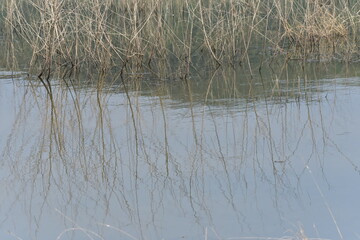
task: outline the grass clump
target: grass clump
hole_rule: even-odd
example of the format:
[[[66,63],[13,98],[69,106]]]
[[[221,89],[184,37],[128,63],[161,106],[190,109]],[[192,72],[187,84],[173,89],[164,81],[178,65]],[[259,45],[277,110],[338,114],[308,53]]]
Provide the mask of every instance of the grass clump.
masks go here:
[[[309,3],[306,9],[304,9],[303,16],[304,16],[301,21],[297,20],[290,24],[285,20],[283,21],[285,33],[283,34],[289,39],[290,47],[294,55],[292,57],[304,59],[330,60],[334,57],[344,58],[348,57],[347,54],[351,54],[350,43],[351,29],[347,22],[350,21],[352,16],[347,16],[342,12],[338,12],[338,10],[330,0],[314,0]]]

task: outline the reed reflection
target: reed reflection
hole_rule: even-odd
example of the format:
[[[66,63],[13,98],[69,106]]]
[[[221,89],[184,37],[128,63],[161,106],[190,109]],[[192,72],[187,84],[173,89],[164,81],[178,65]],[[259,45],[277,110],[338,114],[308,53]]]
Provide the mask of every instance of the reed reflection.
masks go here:
[[[10,171],[7,178],[9,197],[12,203],[8,208],[9,214],[16,209],[19,203],[23,203],[30,221],[30,233],[35,229],[35,239],[45,231],[41,222],[46,221],[52,213],[61,224],[57,236],[71,236],[75,239],[85,233],[87,240],[96,233],[105,238],[119,234],[136,239],[174,238],[186,233],[185,237],[202,236],[204,227],[210,227],[220,234],[232,227],[238,227],[230,233],[255,232],[252,226],[259,226],[259,218],[252,216],[268,211],[277,215],[280,222],[288,214],[284,205],[295,206],[293,199],[302,198],[302,179],[307,166],[325,166],[328,149],[334,150],[331,115],[341,110],[329,101],[318,82],[306,79],[307,72],[300,76],[279,81],[277,77],[252,76],[221,69],[196,81],[162,82],[148,86],[140,77],[118,75],[109,80],[105,75],[89,76],[88,83],[95,82],[97,87],[87,86],[75,79],[48,80],[46,89],[31,79],[24,79],[21,96],[15,106],[16,119],[4,149],[4,163]],[[264,196],[270,199],[264,204]]]

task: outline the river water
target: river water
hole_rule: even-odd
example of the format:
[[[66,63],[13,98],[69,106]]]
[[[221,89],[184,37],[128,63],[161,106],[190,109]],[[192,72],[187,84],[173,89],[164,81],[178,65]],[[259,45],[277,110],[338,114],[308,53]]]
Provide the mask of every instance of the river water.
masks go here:
[[[1,169],[0,174],[0,239],[187,239],[267,239],[288,237],[292,239],[318,238],[337,239],[360,239],[360,232],[359,149],[360,123],[360,76],[355,65],[309,63],[305,68],[296,63],[279,69],[269,69],[253,75],[241,70],[219,70],[194,76],[187,81],[143,79],[138,83],[135,75],[126,76],[127,84],[118,79],[106,82],[100,87],[88,82],[74,83],[72,79],[59,80],[53,79],[51,97],[37,79],[24,72],[0,72],[0,113],[2,117],[0,128]]]

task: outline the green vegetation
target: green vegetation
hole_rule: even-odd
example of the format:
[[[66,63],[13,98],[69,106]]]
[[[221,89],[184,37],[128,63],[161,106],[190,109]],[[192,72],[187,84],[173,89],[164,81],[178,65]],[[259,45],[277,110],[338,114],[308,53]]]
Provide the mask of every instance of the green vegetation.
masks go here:
[[[357,36],[360,23],[359,13],[360,4],[353,0],[313,0],[309,1],[295,0],[182,0],[82,0],[78,1],[68,0],[7,0],[2,3],[3,26],[8,54],[7,62],[12,68],[18,65],[21,57],[22,63],[38,73],[50,75],[55,69],[77,70],[83,67],[87,69],[95,69],[105,72],[114,69],[122,73],[151,72],[161,77],[173,77],[186,78],[192,68],[227,65],[235,66],[240,65],[251,66],[252,59],[256,58],[260,65],[267,59],[279,56],[287,61],[292,59],[325,61],[334,60],[356,61],[359,55]]]

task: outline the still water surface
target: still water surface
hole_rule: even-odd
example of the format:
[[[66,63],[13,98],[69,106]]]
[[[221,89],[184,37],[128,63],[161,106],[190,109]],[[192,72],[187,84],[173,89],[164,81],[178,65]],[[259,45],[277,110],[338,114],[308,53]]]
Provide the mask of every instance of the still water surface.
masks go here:
[[[359,139],[360,133],[360,80],[354,67],[326,66],[312,64],[304,72],[295,66],[280,74],[270,72],[252,77],[238,71],[227,71],[201,76],[187,83],[182,81],[150,83],[127,87],[128,91],[115,82],[99,91],[89,84],[70,89],[53,80],[53,101],[51,102],[44,88],[24,73],[0,72],[1,154],[0,239],[228,239],[297,237],[303,230],[308,238],[360,239]]]

